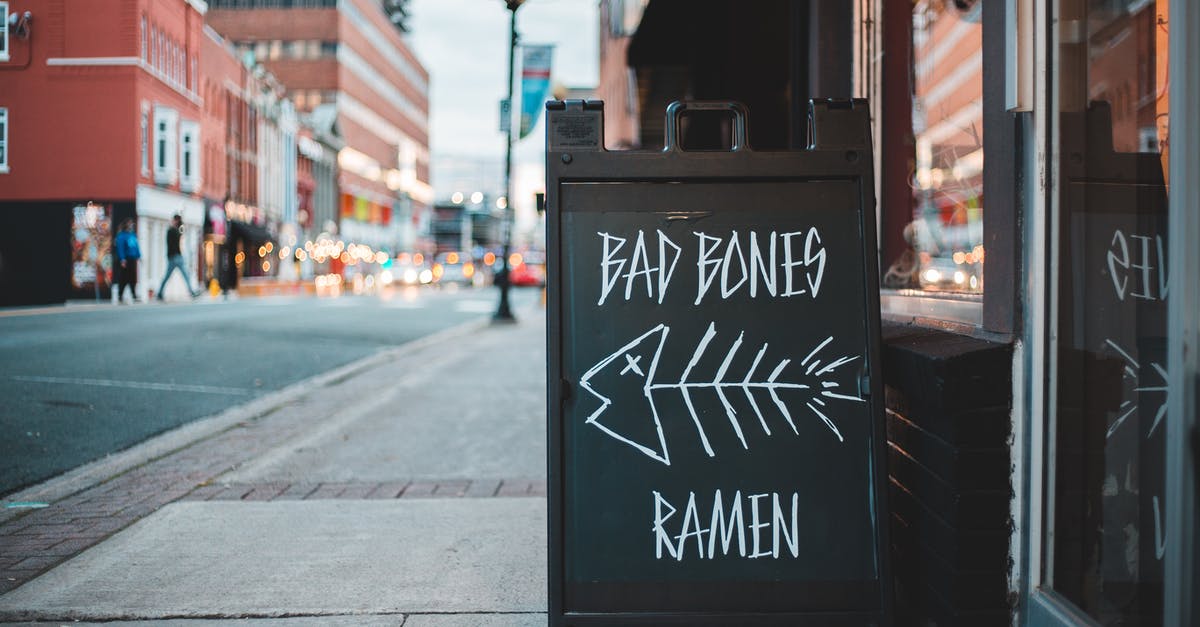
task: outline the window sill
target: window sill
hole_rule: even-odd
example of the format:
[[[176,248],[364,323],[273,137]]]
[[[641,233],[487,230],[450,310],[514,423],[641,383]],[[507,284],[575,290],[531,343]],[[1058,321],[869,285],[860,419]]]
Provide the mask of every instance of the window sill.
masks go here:
[[[892,320],[913,322],[932,321],[961,325],[974,329],[981,328],[983,317],[983,302],[982,295],[927,292],[918,290],[902,290],[880,289],[881,315]]]
[[[5,165],[0,165],[0,174],[6,174],[10,172],[9,166]]]

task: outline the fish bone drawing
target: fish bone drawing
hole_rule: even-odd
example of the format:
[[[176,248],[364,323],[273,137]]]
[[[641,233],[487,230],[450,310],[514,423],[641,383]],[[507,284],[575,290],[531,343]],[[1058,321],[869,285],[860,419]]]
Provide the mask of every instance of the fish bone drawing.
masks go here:
[[[755,393],[767,394],[794,435],[799,434],[792,414],[779,392],[796,391],[807,394],[804,406],[832,432],[839,442],[844,442],[843,434],[828,414],[827,402],[834,401],[866,402],[858,396],[839,393],[840,383],[832,379],[838,368],[856,360],[859,356],[844,355],[822,363],[821,351],[834,341],[832,336],[817,344],[793,370],[803,372],[805,383],[791,382],[783,375],[793,360],[786,358],[779,360],[771,371],[759,368],[770,347],[766,342],[762,344],[747,371],[739,376],[731,372],[731,367],[746,338],[743,330],[731,344],[723,360],[713,376],[701,378],[692,374],[717,334],[715,323],[710,323],[678,380],[660,382],[656,377],[670,330],[665,324],[659,324],[618,349],[587,370],[579,380],[580,386],[600,401],[602,405],[584,420],[611,437],[666,465],[672,463],[654,393],[672,390],[680,394],[696,430],[700,444],[709,457],[717,456],[708,438],[709,425],[703,424],[692,399],[696,394],[713,393],[720,401],[732,430],[745,450],[749,450],[743,427],[730,400],[731,395],[743,394],[755,414],[758,425],[768,437],[773,434]],[[641,391],[648,404],[657,437],[655,441],[637,441],[636,436],[618,431],[612,424],[610,409],[613,400],[595,389],[592,378],[611,366],[620,369],[619,376],[641,378]],[[654,350],[649,364],[642,364],[647,349]]]

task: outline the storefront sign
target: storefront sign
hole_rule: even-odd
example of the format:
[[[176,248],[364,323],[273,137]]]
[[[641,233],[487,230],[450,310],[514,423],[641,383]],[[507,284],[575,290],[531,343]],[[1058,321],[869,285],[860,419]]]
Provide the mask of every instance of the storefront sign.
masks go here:
[[[73,208],[72,237],[72,285],[75,290],[96,291],[106,289],[111,286],[112,247],[111,209],[109,205],[88,202]]]
[[[745,148],[744,111],[729,104],[672,105],[666,152],[611,152],[579,138],[602,138],[600,103],[551,103],[548,164],[550,304],[550,416],[551,624],[597,624],[618,617],[683,621],[687,624],[859,624],[882,621],[888,610],[883,418],[879,371],[879,333],[872,163],[865,102],[814,104],[815,147],[807,151],[759,154]],[[679,115],[696,108],[722,108],[734,115],[734,152],[684,152],[674,139]]]
[[[224,242],[227,234],[227,219],[225,210],[222,205],[214,203],[209,206],[208,215],[209,227],[211,236],[214,243],[220,244]]]

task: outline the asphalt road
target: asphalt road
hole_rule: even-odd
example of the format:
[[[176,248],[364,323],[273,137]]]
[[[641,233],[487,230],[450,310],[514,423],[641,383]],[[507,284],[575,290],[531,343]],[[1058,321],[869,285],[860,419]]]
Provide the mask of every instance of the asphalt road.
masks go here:
[[[410,288],[384,295],[330,298],[298,297],[247,298],[234,301],[207,300],[183,304],[83,307],[68,306],[50,311],[0,310],[0,495],[14,492],[188,422],[205,417],[366,356],[464,322],[492,315],[497,297],[495,289],[450,291]],[[514,290],[514,306],[518,310],[538,297],[535,290]]]

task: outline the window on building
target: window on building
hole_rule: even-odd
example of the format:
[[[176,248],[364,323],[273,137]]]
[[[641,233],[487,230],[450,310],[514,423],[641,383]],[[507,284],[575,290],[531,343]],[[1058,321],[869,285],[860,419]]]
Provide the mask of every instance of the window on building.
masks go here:
[[[154,178],[156,183],[166,185],[174,184],[178,179],[178,154],[177,150],[178,142],[178,113],[173,109],[159,106],[154,109],[155,147],[155,165]]]
[[[143,175],[149,175],[149,111],[148,107],[144,105],[141,112],[140,127],[140,147],[141,171]]]
[[[200,170],[197,158],[200,131],[199,124],[195,121],[187,120],[180,123],[180,140],[181,144],[180,157],[180,186],[182,191],[187,192],[193,191],[198,187],[200,179]]]
[[[147,19],[145,15],[142,15],[140,23],[140,59],[143,61],[147,61],[147,41],[148,37],[147,26]]]
[[[7,173],[9,170],[9,165],[7,149],[8,112],[7,108],[0,108],[0,173]]]
[[[1057,265],[1049,270],[1057,276],[1055,386],[1054,456],[1053,476],[1047,480],[1053,533],[1047,540],[1043,581],[1101,625],[1164,625],[1164,561],[1168,551],[1181,551],[1166,530],[1166,513],[1176,506],[1167,489],[1167,436],[1168,414],[1168,296],[1176,298],[1171,281],[1183,280],[1168,268],[1170,232],[1169,204],[1177,201],[1176,188],[1169,190],[1170,130],[1170,78],[1169,39],[1181,32],[1168,26],[1169,0],[1074,3],[1063,17],[1081,26],[1077,33],[1060,32],[1055,49],[1059,57],[1056,132],[1058,241]]]
[[[9,35],[8,16],[8,2],[4,1],[0,1],[0,31],[0,62],[9,60],[10,56],[8,39]]]
[[[902,241],[896,234],[885,233],[883,287],[938,292],[982,294],[984,281],[983,212],[983,106],[981,2],[946,2],[942,0],[919,0],[913,4],[911,23],[912,65],[910,71],[912,114],[912,164],[908,186],[911,191],[903,223]],[[899,197],[886,198],[891,205],[898,204]]]

